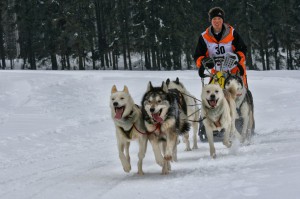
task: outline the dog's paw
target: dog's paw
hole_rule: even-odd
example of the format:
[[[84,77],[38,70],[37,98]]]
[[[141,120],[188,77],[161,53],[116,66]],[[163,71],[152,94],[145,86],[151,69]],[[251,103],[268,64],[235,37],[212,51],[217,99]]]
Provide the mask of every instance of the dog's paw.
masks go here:
[[[131,165],[130,164],[126,164],[124,165],[123,166],[123,170],[128,173],[131,171]]]
[[[186,146],[185,151],[191,151],[193,150],[189,147],[187,147]]]
[[[230,148],[232,146],[232,142],[228,141],[223,141],[223,144],[228,148]]]
[[[191,148],[194,150],[194,149],[198,149],[198,147],[199,146],[195,145]]]
[[[144,172],[141,170],[136,173],[141,176],[144,175]]]
[[[211,156],[213,159],[217,159],[215,158],[217,157],[215,153],[211,154]]]
[[[169,173],[169,171],[167,170],[165,171],[164,169],[161,174],[164,175],[168,175]]]

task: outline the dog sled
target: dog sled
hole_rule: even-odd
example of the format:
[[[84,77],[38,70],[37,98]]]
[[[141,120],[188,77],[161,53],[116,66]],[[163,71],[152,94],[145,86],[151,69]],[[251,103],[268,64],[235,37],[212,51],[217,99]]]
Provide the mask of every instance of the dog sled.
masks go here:
[[[236,54],[228,52],[225,55],[206,60],[206,62],[203,62],[203,66],[204,66],[209,75],[207,75],[203,78],[201,78],[202,85],[202,89],[204,87],[206,79],[209,78],[208,84],[212,84],[217,83],[221,86],[222,89],[225,89],[226,80],[229,76],[233,76],[228,72],[232,69],[237,66],[240,69],[241,73],[243,73],[244,72],[242,67],[238,62],[238,58]],[[207,142],[207,137],[205,127],[203,123],[204,118],[202,118],[200,113],[199,124],[198,135],[201,141],[203,142]],[[240,135],[243,129],[244,121],[240,110],[238,106],[237,109],[238,117],[235,122],[235,126]],[[222,129],[219,131],[214,131],[213,134],[214,137],[214,141],[218,142],[223,141],[224,134],[224,130]],[[251,104],[253,109],[253,98],[251,93],[249,89],[247,89],[247,92],[246,97],[247,103]],[[218,67],[218,71],[214,74],[210,73],[210,72],[207,66],[208,64],[212,64],[217,67]],[[253,122],[253,125],[251,129],[251,135],[255,134],[254,133],[255,124]],[[244,74],[239,74],[242,76]],[[226,70],[223,69],[228,69]]]

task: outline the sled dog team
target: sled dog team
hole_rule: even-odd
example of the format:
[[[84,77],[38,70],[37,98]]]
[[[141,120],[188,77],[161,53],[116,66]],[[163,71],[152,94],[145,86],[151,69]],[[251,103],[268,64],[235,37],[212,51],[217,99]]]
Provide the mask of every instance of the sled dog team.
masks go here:
[[[177,150],[178,138],[181,134],[186,147],[185,150],[190,151],[189,131],[192,126],[193,130],[193,144],[192,149],[197,149],[197,138],[199,115],[200,111],[197,105],[197,99],[190,94],[178,78],[174,81],[170,81],[162,82],[161,86],[156,87],[149,82],[141,103],[141,107],[135,104],[126,85],[121,91],[117,89],[115,85],[112,87],[110,101],[111,115],[115,125],[119,157],[125,172],[130,172],[131,168],[129,149],[131,141],[138,141],[139,145],[138,160],[138,175],[144,175],[142,165],[146,152],[148,140],[150,141],[154,154],[156,163],[162,167],[162,174],[166,175],[171,171],[171,161],[177,161]],[[249,141],[254,127],[253,106],[251,93],[243,86],[243,83],[238,76],[230,76],[226,81],[224,90],[217,84],[208,84],[202,89],[201,100],[201,117],[206,130],[207,137],[210,149],[210,156],[216,159],[216,153],[214,145],[213,136],[215,131],[224,132],[224,136],[223,143],[226,147],[230,147],[233,139],[238,139],[240,142]],[[235,126],[237,121],[242,121],[240,128]]]

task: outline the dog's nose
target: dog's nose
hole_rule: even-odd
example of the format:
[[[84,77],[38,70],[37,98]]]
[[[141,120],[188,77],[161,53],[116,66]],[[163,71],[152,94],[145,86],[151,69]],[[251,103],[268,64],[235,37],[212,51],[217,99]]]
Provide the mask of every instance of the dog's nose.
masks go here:
[[[211,99],[215,99],[216,97],[213,93],[210,97]]]
[[[153,113],[155,110],[155,108],[150,108],[150,112]]]
[[[115,107],[118,106],[118,102],[114,102],[113,104]]]

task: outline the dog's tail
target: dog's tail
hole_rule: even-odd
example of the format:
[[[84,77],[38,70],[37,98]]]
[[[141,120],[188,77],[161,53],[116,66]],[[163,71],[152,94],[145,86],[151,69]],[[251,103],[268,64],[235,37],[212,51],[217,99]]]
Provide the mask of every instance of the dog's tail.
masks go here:
[[[182,126],[181,126],[179,134],[182,135],[186,133],[187,132],[189,132],[190,128],[190,123],[186,122],[185,120]]]

